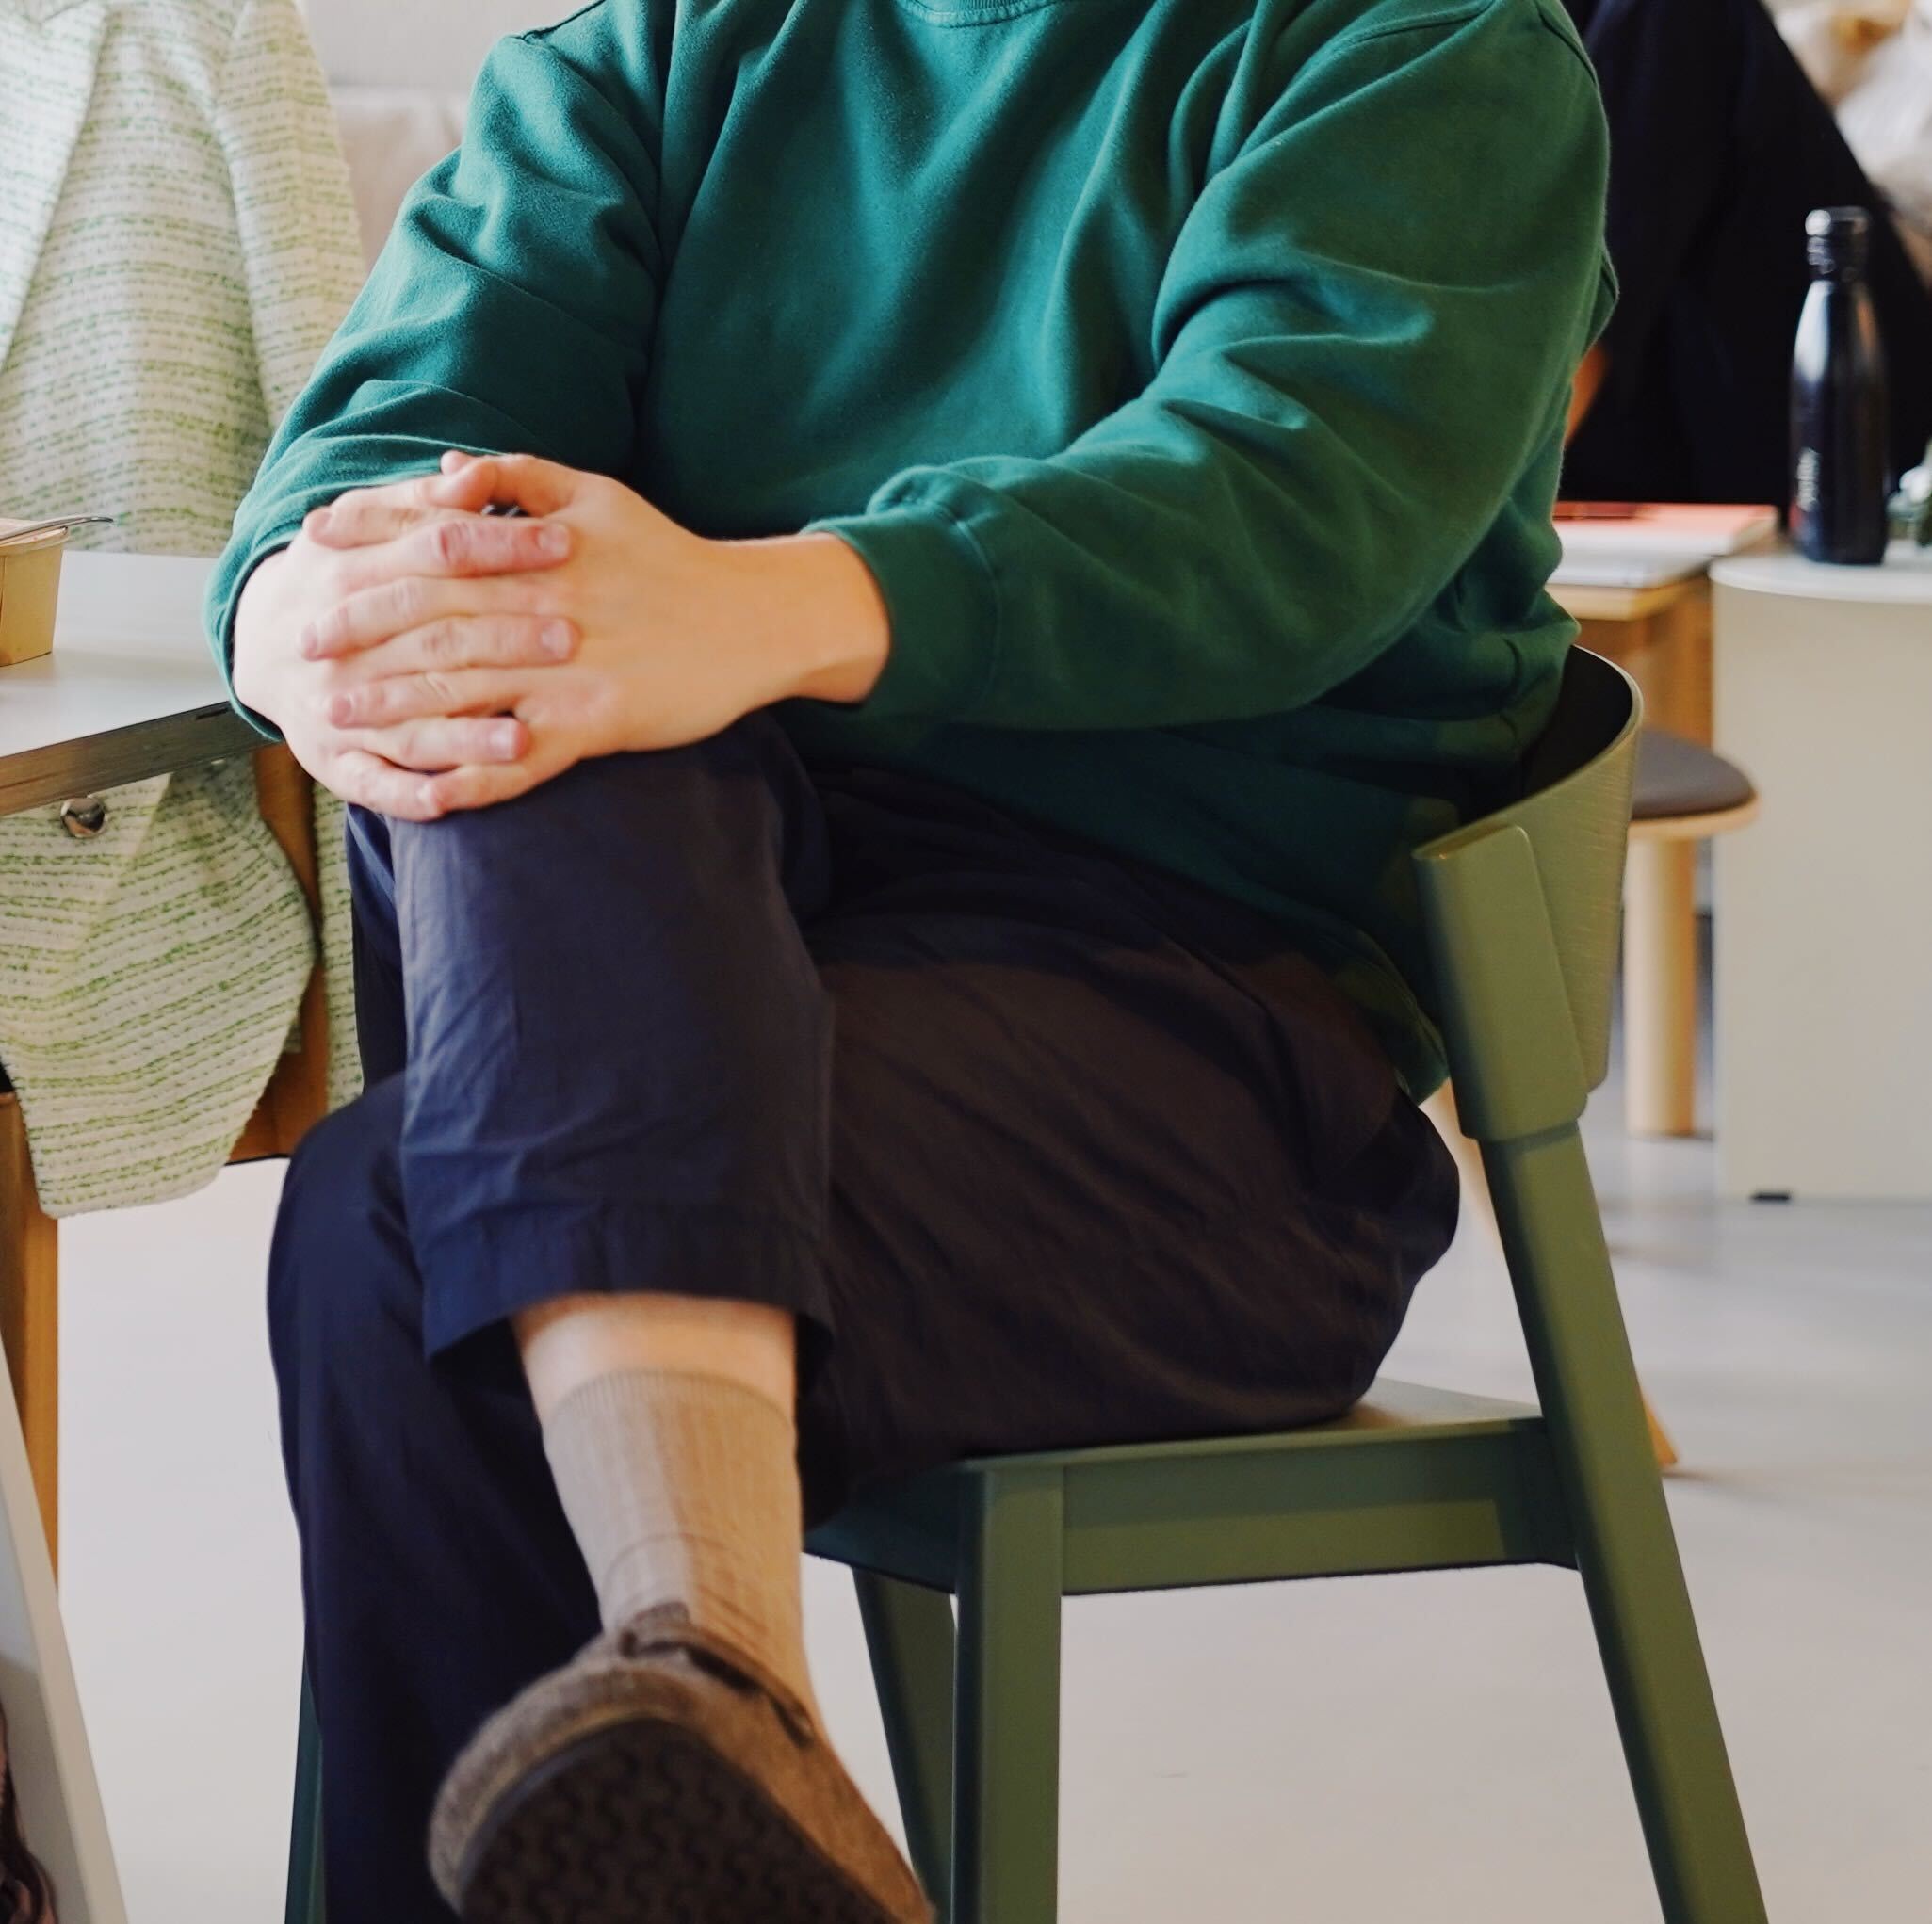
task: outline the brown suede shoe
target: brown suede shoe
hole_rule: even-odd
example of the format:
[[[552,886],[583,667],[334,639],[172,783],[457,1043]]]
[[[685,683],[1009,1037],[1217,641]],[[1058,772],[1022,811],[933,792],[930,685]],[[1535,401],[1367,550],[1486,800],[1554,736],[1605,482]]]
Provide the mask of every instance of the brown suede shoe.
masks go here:
[[[908,1867],[794,1694],[674,1608],[652,1610],[591,1643],[572,1663],[533,1684],[484,1724],[446,1778],[430,1828],[430,1865],[440,1890],[467,1924],[930,1924],[932,1915]]]

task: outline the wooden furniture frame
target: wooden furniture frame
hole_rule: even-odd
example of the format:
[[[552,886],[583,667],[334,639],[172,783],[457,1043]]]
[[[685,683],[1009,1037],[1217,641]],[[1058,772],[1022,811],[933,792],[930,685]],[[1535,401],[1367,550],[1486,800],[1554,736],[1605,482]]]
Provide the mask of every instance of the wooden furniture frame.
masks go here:
[[[59,1422],[58,1247],[57,1223],[40,1206],[19,1101],[8,1090],[0,1093],[0,1331],[50,1554],[57,1568]],[[284,1058],[232,1153],[234,1162],[287,1155],[326,1108],[328,1041],[324,985],[318,968],[305,990],[300,1014],[300,1048]],[[315,907],[317,888],[312,784],[285,748],[262,748],[252,730],[261,810]]]

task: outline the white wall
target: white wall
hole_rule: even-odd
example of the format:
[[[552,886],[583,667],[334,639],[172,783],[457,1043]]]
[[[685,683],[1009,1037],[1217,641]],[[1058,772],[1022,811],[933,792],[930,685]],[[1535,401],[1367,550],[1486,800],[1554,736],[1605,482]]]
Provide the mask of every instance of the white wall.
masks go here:
[[[351,86],[419,88],[466,92],[487,48],[500,36],[552,23],[579,8],[564,0],[303,0],[313,36],[332,81]]]

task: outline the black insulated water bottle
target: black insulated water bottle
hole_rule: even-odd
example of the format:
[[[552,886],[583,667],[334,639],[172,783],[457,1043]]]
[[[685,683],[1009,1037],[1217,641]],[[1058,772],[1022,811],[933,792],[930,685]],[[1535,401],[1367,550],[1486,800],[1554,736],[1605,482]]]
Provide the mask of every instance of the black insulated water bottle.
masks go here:
[[[1860,207],[1816,209],[1807,218],[1808,250],[1813,279],[1802,310],[1794,350],[1792,388],[1793,475],[1792,536],[1810,559],[1826,563],[1870,565],[1883,560],[1888,539],[1887,398],[1883,348],[1865,272],[1871,217]]]

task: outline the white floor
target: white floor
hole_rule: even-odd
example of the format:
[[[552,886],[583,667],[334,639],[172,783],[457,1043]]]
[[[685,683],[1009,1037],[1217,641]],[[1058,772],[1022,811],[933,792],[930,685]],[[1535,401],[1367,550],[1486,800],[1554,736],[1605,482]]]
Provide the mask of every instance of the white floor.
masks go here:
[[[1447,1924],[1628,1924],[1658,1916],[1577,1582],[1540,1571],[1456,1575],[1075,1603],[1067,1634],[1063,1916],[1069,1923],[1373,1924],[1406,1916]],[[1714,1205],[1707,1145],[1626,1145],[1604,1104],[1592,1143],[1645,1378],[1690,1465],[1670,1495],[1774,1919],[1807,1924],[1924,1916],[1932,1857],[1932,1208]],[[98,1764],[135,1924],[269,1924],[279,1916],[299,1650],[293,1538],[281,1489],[258,1283],[279,1172],[234,1171],[208,1194],[163,1208],[75,1222],[64,1237],[65,1601]],[[1499,1263],[1478,1228],[1424,1286],[1392,1371],[1472,1390],[1522,1394],[1528,1376]],[[809,1576],[813,1648],[830,1717],[868,1790],[885,1802],[889,1782],[854,1611],[842,1577],[819,1568]]]

